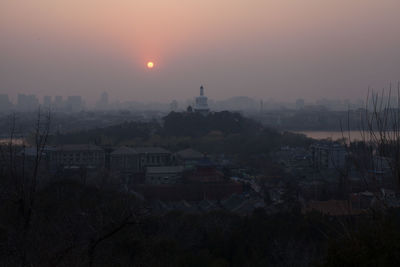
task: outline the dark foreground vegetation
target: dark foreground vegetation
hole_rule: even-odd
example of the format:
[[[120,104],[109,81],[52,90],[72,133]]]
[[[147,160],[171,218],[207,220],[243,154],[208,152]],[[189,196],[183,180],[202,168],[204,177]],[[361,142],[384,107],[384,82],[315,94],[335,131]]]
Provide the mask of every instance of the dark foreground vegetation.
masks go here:
[[[261,209],[255,210],[253,214],[245,217],[218,211],[201,214],[193,214],[174,212],[161,216],[152,216],[145,203],[117,190],[110,184],[87,185],[74,181],[63,180],[51,183],[39,189],[36,195],[36,203],[28,222],[22,201],[14,198],[15,194],[2,195],[0,211],[0,266],[7,266],[398,266],[400,259],[398,252],[400,247],[399,212],[395,210],[388,212],[384,218],[378,214],[362,215],[358,217],[331,217],[313,213],[304,215],[295,211],[268,215]]]

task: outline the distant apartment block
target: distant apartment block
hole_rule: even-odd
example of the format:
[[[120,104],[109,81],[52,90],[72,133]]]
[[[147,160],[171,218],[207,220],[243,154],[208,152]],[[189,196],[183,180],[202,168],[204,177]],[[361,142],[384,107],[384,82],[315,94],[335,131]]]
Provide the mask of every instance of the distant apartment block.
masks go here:
[[[52,102],[52,97],[50,96],[44,96],[43,99],[43,106],[47,108],[49,108],[51,106]]]
[[[100,98],[96,104],[96,108],[99,109],[103,110],[108,108],[109,102],[109,97],[107,92],[104,92],[102,93]]]
[[[37,95],[32,95],[18,94],[17,102],[17,106],[18,110],[23,111],[32,111],[38,108],[39,106],[39,102],[36,96]]]
[[[318,142],[320,143],[313,144],[310,148],[312,156],[313,167],[319,169],[343,169],[346,165],[347,152],[344,146],[338,143],[334,142]]]
[[[82,110],[83,108],[83,101],[81,96],[68,96],[66,103],[66,110],[72,112],[77,112]]]
[[[61,96],[55,96],[54,101],[54,103],[53,104],[55,109],[59,110],[63,108],[63,97]]]
[[[3,111],[10,110],[13,106],[9,99],[9,96],[6,94],[0,94],[0,111]]]

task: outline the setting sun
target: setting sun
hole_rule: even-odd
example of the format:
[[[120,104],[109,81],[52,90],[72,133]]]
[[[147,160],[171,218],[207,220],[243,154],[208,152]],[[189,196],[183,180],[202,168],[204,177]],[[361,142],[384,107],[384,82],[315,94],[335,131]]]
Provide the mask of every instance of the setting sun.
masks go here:
[[[147,63],[147,68],[150,69],[154,68],[154,62],[150,61],[148,62]]]

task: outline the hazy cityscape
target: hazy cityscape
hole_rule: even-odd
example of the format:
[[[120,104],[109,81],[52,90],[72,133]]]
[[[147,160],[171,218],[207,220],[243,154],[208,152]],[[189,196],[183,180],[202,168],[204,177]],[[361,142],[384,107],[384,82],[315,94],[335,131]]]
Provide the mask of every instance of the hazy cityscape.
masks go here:
[[[169,103],[157,102],[123,101],[117,100],[111,101],[108,92],[103,92],[94,104],[90,105],[82,96],[44,96],[41,100],[35,95],[18,94],[16,100],[12,101],[10,97],[6,94],[0,94],[1,112],[6,113],[17,111],[21,112],[37,110],[39,106],[62,112],[76,112],[88,110],[106,111],[113,110],[134,110],[174,111],[183,110],[189,105],[193,105],[195,98],[184,101],[171,100]],[[364,100],[360,99],[353,101],[349,100],[331,99],[322,98],[312,102],[307,102],[303,99],[299,98],[293,102],[282,102],[271,99],[256,99],[245,96],[238,96],[220,100],[215,100],[209,99],[208,105],[215,111],[227,110],[245,112],[260,112],[268,110],[290,109],[297,110],[305,108],[321,107],[334,111],[343,111],[351,109],[365,108]],[[194,87],[192,92],[195,93]]]
[[[194,2],[178,0],[116,1],[45,1],[2,0],[0,9],[0,266],[150,266],[237,267],[270,266],[399,266],[400,224],[400,31],[399,2],[393,0],[371,1],[345,0],[263,1],[236,2],[227,0]]]

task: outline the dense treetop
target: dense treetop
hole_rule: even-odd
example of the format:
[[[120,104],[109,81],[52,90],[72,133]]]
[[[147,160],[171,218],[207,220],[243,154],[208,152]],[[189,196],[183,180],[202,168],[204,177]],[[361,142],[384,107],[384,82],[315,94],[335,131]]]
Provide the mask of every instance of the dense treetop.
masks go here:
[[[234,113],[226,111],[214,112],[207,115],[202,115],[198,113],[188,112],[182,113],[172,112],[165,117],[164,118],[164,126],[163,131],[165,135],[180,136],[200,136],[205,135],[213,131],[218,131],[224,134],[236,134],[255,133],[260,132],[263,128],[260,124],[250,119],[244,117],[239,113]]]
[[[191,147],[204,152],[214,153],[243,154],[251,154],[266,153],[283,145],[302,146],[306,146],[310,144],[310,140],[303,135],[286,132],[282,133],[268,127],[264,127],[259,123],[251,119],[243,117],[240,113],[234,113],[226,111],[214,112],[204,116],[198,113],[192,112],[172,112],[163,118],[162,122],[153,121],[147,122],[126,122],[118,125],[66,134],[53,135],[52,142],[56,144],[75,143],[92,143],[104,145],[137,145],[162,146],[173,150],[177,150]]]

